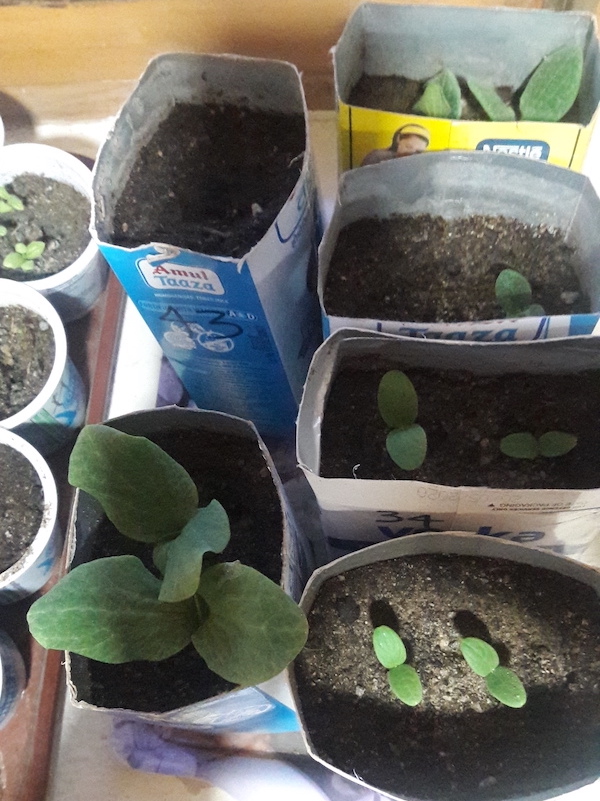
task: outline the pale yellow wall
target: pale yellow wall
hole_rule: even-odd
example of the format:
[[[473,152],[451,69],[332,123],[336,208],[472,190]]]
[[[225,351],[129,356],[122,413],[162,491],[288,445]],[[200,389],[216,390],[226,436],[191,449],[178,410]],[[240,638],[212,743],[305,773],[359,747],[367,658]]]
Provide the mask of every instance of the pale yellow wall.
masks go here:
[[[358,0],[128,0],[122,1],[106,0],[102,2],[83,2],[62,6],[21,5],[0,7],[0,85],[21,97],[30,87],[34,95],[38,88],[88,84],[93,88],[100,81],[117,83],[138,78],[150,57],[164,51],[230,52],[290,60],[302,70],[309,103],[312,108],[333,107],[330,49],[336,41],[349,14],[358,4]],[[501,3],[496,0],[462,0],[461,5],[507,5],[533,8],[542,6],[543,0]]]

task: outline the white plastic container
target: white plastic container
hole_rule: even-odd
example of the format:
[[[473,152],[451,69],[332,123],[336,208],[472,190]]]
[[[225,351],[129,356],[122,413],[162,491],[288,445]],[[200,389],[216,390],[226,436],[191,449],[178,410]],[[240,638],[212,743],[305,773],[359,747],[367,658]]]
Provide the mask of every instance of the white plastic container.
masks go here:
[[[19,650],[13,641],[4,631],[0,630],[0,730],[4,727],[13,715],[26,683],[26,672],[24,662]]]
[[[48,465],[41,455],[33,446],[13,432],[0,428],[0,444],[10,447],[21,453],[31,463],[39,478],[43,496],[43,515],[39,529],[32,543],[19,560],[0,574],[0,604],[8,604],[33,594],[43,587],[49,579],[60,556],[62,548],[62,537],[57,519],[58,509],[58,497],[56,484],[52,473]],[[3,699],[0,691],[0,726],[2,715]],[[2,646],[0,639],[0,651]]]
[[[56,274],[35,280],[25,282],[43,294],[55,307],[65,323],[84,316],[92,307],[103,290],[107,279],[108,266],[91,237],[86,248],[74,262]],[[19,175],[26,173],[38,175],[60,181],[71,186],[89,200],[91,215],[92,192],[92,171],[77,158],[66,151],[47,145],[33,143],[11,144],[0,150],[0,185],[6,184]]]
[[[53,330],[55,348],[54,363],[46,383],[40,392],[29,404],[10,416],[0,420],[0,427],[14,431],[30,442],[44,454],[48,454],[62,444],[84,421],[86,401],[82,380],[67,353],[67,342],[64,326],[57,312],[48,300],[29,285],[6,279],[0,279],[0,306],[20,305],[41,316]]]

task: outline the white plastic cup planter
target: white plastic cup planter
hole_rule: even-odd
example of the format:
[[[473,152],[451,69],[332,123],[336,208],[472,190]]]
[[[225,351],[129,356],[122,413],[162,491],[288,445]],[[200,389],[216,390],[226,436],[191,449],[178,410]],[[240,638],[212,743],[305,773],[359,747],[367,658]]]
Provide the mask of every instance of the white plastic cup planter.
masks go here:
[[[31,544],[19,560],[0,574],[0,604],[8,604],[29,596],[43,587],[49,579],[60,555],[62,547],[62,538],[57,519],[58,507],[58,496],[56,484],[50,468],[39,452],[28,442],[11,431],[0,428],[0,444],[13,448],[22,454],[31,464],[39,477],[43,498],[43,515],[39,530]],[[0,695],[0,721],[3,701]],[[0,640],[0,652],[2,648]]]
[[[38,395],[22,409],[0,421],[0,427],[14,431],[30,442],[44,454],[48,454],[62,444],[84,421],[86,401],[82,380],[67,353],[67,340],[64,326],[57,312],[49,301],[31,286],[7,279],[0,279],[0,306],[19,305],[41,316],[52,329],[55,347],[54,362],[46,383]]]
[[[43,294],[55,307],[65,323],[82,317],[90,310],[104,289],[108,273],[108,266],[91,237],[86,248],[74,262],[56,274],[35,280],[25,282]],[[77,158],[66,151],[47,145],[31,143],[9,145],[0,150],[0,185],[5,185],[19,175],[26,173],[47,177],[70,185],[89,200],[91,215],[92,192],[92,171]]]
[[[6,725],[12,716],[15,710],[26,683],[26,670],[21,654],[13,641],[4,631],[0,630],[0,730]]]

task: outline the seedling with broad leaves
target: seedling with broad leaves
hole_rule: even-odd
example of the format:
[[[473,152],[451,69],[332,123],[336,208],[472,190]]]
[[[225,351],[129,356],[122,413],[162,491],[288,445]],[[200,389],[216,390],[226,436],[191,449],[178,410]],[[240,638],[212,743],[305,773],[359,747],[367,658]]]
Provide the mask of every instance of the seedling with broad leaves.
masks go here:
[[[200,509],[197,487],[186,470],[149,439],[120,432],[106,425],[88,425],[80,432],[69,462],[69,481],[98,500],[112,523],[125,536],[153,547],[154,575],[136,556],[126,555],[102,558],[75,567],[32,605],[27,616],[30,632],[45,648],[70,651],[95,660],[115,664],[137,660],[159,661],[170,657],[192,643],[210,670],[236,685],[248,686],[267,680],[281,671],[300,651],[307,638],[307,621],[301,610],[279,586],[254,569],[236,562],[220,563],[210,555],[222,553],[231,538],[227,511],[215,499]]]
[[[509,457],[532,460],[540,456],[548,458],[555,458],[566,454],[576,447],[578,440],[577,436],[566,432],[558,431],[549,431],[538,437],[529,432],[519,432],[507,435],[500,442],[500,451]]]
[[[14,250],[5,257],[3,261],[3,268],[19,270],[24,272],[28,272],[34,269],[35,262],[43,253],[45,249],[45,242],[36,240],[27,244],[23,243],[17,243]]]
[[[575,103],[582,82],[584,51],[580,45],[563,45],[545,56],[527,80],[520,94],[517,113],[516,107],[507,104],[499,95],[496,87],[490,82],[481,82],[468,77],[464,80],[469,91],[490,120],[500,122],[513,122],[517,120],[555,122],[561,121]],[[459,82],[455,74],[445,68],[426,83],[423,93],[412,108],[413,112],[427,116],[450,119],[460,119],[463,106]]]
[[[519,272],[513,269],[503,269],[497,277],[495,284],[495,292],[496,300],[502,308],[506,317],[515,318],[529,316],[542,316],[546,313],[541,305],[532,303],[532,289],[528,280]]]
[[[475,674],[485,679],[486,688],[490,695],[504,705],[513,708],[520,708],[526,703],[527,697],[526,691],[519,677],[510,669],[501,665],[498,654],[494,647],[485,641],[475,637],[466,637],[460,640],[460,650],[466,662]]]
[[[398,370],[390,370],[383,375],[378,386],[377,402],[380,415],[391,430],[386,436],[386,449],[393,461],[404,470],[415,470],[424,462],[427,449],[427,438],[424,429],[415,422],[418,414],[418,400],[416,390],[406,374]]]
[[[415,669],[406,663],[407,653],[403,640],[394,630],[382,624],[374,629],[372,639],[375,655],[382,666],[388,670],[388,680],[390,688],[396,697],[408,706],[417,706],[422,700],[422,687],[420,679]]]

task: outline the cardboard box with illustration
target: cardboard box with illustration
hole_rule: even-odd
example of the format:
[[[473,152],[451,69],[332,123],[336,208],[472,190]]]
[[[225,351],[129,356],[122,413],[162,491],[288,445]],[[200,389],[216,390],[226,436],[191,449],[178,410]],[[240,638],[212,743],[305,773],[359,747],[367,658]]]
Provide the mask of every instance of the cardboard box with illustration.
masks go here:
[[[409,5],[400,6],[366,3],[359,6],[348,21],[333,53],[338,125],[339,170],[343,171],[380,160],[421,152],[453,149],[497,152],[523,156],[582,171],[598,113],[600,98],[600,54],[594,16],[588,13],[502,8],[477,8]],[[547,102],[555,106],[551,111],[560,121],[544,122]],[[427,116],[424,112],[442,108],[445,112]],[[559,108],[561,95],[568,107]]]

